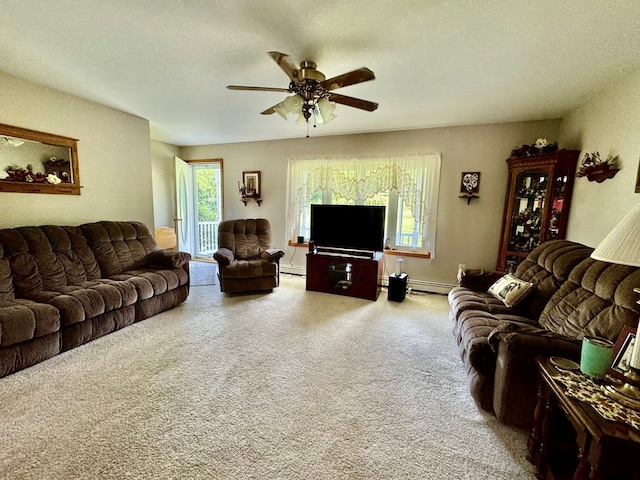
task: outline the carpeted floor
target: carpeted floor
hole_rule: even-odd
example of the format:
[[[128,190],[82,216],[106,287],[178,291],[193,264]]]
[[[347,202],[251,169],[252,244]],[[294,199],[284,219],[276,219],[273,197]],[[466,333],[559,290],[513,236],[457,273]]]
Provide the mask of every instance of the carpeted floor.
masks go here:
[[[403,303],[387,302],[384,290],[377,302],[304,291],[305,277],[282,275],[281,286],[269,294],[224,296],[217,286],[195,286],[186,304],[0,380],[0,417],[2,421],[2,447],[0,451],[0,478],[7,479],[474,479],[509,480],[534,478],[533,469],[525,459],[526,436],[478,410],[470,398],[449,323],[446,296],[413,293]]]
[[[192,260],[190,263],[190,282],[191,286],[207,286],[216,284],[217,276],[217,264],[212,262],[206,261]]]

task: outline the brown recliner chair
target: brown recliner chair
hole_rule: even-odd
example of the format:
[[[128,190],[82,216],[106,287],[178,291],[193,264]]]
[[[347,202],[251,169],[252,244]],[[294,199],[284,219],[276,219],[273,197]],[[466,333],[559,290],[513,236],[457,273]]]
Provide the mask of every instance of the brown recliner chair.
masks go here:
[[[272,249],[271,231],[269,221],[265,219],[240,219],[223,221],[218,226],[218,250],[212,255],[218,264],[218,274],[221,292],[236,293],[271,290],[279,285],[279,261],[285,252],[280,249]]]

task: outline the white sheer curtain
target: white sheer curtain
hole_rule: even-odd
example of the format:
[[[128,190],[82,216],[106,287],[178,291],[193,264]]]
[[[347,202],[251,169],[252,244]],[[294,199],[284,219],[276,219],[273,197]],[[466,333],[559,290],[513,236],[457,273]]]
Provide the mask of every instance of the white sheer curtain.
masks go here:
[[[427,251],[435,258],[435,243],[438,196],[441,160],[440,154],[434,153],[377,157],[313,158],[290,159],[288,163],[287,220],[286,225],[288,238],[293,241],[301,232],[303,224],[308,218],[312,197],[318,198],[319,193],[324,204],[332,197],[342,197],[348,204],[361,204],[379,194],[387,195],[391,198],[399,198],[405,207],[410,209],[420,227],[422,250]]]

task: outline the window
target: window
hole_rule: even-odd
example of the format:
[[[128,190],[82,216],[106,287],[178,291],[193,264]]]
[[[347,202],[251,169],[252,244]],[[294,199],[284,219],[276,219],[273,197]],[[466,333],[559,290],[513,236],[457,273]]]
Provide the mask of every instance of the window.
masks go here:
[[[392,248],[429,253],[434,259],[436,217],[441,158],[439,154],[421,154],[380,158],[374,157],[331,159],[294,159],[288,162],[287,235],[291,241],[298,236],[309,237],[310,225],[310,204],[322,204],[386,205],[386,242]]]

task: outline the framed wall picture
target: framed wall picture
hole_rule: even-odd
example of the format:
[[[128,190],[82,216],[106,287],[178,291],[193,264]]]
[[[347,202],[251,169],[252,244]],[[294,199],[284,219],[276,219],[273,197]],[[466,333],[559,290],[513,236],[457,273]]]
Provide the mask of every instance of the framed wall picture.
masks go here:
[[[251,197],[260,198],[261,194],[261,175],[260,171],[243,171],[243,184],[246,190],[246,196]]]
[[[636,334],[636,328],[628,326],[626,326],[619,335],[614,347],[611,366],[608,370],[608,374],[618,379],[623,380],[625,379],[625,375],[628,370]]]

